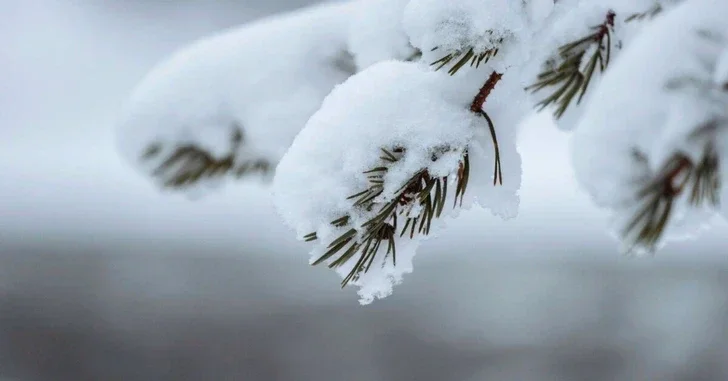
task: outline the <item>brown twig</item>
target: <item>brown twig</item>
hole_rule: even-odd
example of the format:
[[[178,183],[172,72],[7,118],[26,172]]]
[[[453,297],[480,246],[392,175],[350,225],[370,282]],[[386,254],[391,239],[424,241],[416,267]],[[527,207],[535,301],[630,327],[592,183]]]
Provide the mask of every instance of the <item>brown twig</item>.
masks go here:
[[[638,204],[635,214],[622,230],[623,239],[631,241],[632,247],[642,247],[652,251],[664,232],[671,216],[675,201],[685,190],[688,185],[693,186],[688,199],[693,206],[700,206],[706,201],[713,206],[717,206],[719,202],[718,190],[720,186],[718,174],[719,161],[712,148],[708,146],[700,162],[696,164],[686,155],[679,153],[672,156],[653,180],[648,182],[637,194],[636,200]]]
[[[489,77],[474,98],[470,108],[472,112],[480,113],[487,98],[495,87],[502,77],[502,74],[493,71]]]
[[[600,42],[610,32],[610,28],[614,27],[615,23],[615,19],[616,15],[614,11],[611,10],[607,13],[605,22],[600,25],[596,34],[594,37],[594,42]]]
[[[678,181],[679,176],[684,175],[686,171],[692,171],[693,165],[689,158],[684,156],[680,156],[677,161],[676,166],[666,174],[664,182],[664,188],[665,196],[674,197],[680,194],[684,188],[688,180],[688,175],[682,181]]]
[[[542,110],[551,105],[557,105],[553,115],[558,119],[562,117],[576,98],[576,105],[580,104],[591,82],[592,77],[597,71],[603,73],[609,64],[611,58],[612,38],[611,34],[614,27],[616,15],[613,11],[609,11],[602,23],[593,27],[591,33],[579,39],[559,47],[558,55],[547,61],[543,71],[539,74],[535,83],[527,87],[526,90],[535,93],[547,88],[554,88],[553,92],[537,104],[537,109]],[[587,56],[588,48],[595,45],[597,47],[591,54]]]
[[[471,102],[470,110],[483,116],[486,120],[488,124],[494,146],[495,156],[494,178],[493,182],[494,186],[498,184],[502,185],[503,181],[499,147],[494,124],[489,115],[482,109],[488,97],[502,77],[503,75],[495,71],[494,70],[474,98],[472,104]]]

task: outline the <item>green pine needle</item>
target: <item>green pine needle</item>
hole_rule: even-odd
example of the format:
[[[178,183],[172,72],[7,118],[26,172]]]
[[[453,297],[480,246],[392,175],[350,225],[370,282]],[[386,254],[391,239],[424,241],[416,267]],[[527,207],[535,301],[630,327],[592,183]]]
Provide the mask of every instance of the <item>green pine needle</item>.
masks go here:
[[[225,176],[240,178],[253,174],[269,174],[272,169],[269,161],[261,158],[242,162],[236,159],[235,154],[243,142],[242,129],[234,129],[230,137],[231,153],[221,158],[214,157],[209,151],[192,144],[188,144],[175,147],[157,166],[152,173],[155,178],[159,179],[162,187],[173,189],[184,189],[194,185],[205,179],[221,178]],[[141,156],[141,160],[148,161],[159,157],[164,151],[162,144],[152,142]]]
[[[717,206],[721,203],[719,198],[721,185],[719,170],[719,158],[714,149],[710,146],[700,163],[696,167],[693,173],[694,178],[690,195],[690,203],[694,206],[700,206],[706,203],[713,206]]]
[[[719,158],[712,147],[708,147],[705,152],[700,162],[696,165],[686,156],[682,154],[675,154],[665,165],[656,177],[638,192],[637,200],[640,205],[635,214],[622,230],[621,235],[624,240],[630,243],[632,248],[641,247],[652,251],[663,235],[669,221],[676,200],[689,185],[691,189],[688,200],[693,207],[699,207],[707,204],[714,207],[719,204],[720,177],[719,172]]]
[[[370,269],[382,245],[383,241],[387,241],[384,260],[392,259],[392,263],[396,266],[396,254],[395,233],[402,237],[406,235],[413,239],[416,234],[426,235],[430,233],[433,219],[440,217],[447,201],[447,189],[448,177],[432,177],[427,169],[422,169],[416,173],[396,191],[391,200],[378,202],[377,197],[383,193],[383,178],[391,165],[400,161],[406,151],[402,148],[395,148],[391,150],[382,149],[381,165],[365,172],[368,176],[369,188],[348,197],[353,203],[353,207],[363,211],[376,211],[370,219],[361,225],[359,229],[350,226],[351,219],[348,215],[335,220],[331,224],[342,229],[342,233],[328,245],[326,252],[311,264],[316,265],[329,261],[329,268],[340,267],[356,256],[358,257],[352,269],[342,281],[342,288]],[[462,154],[456,177],[455,207],[461,202],[467,187],[470,165],[467,149]],[[453,151],[449,148],[433,150],[433,161],[437,160],[441,154]],[[316,232],[304,235],[304,240],[313,241],[318,239]],[[416,216],[408,213],[416,206],[422,209]],[[404,219],[405,223],[402,229],[398,228],[398,219]]]
[[[467,64],[471,67],[477,68],[482,64],[488,63],[490,59],[494,58],[499,53],[499,48],[494,48],[486,50],[482,52],[476,52],[475,48],[471,47],[461,51],[455,51],[447,54],[441,58],[431,63],[430,66],[436,66],[435,69],[437,71],[454,62],[448,71],[448,74],[452,75],[456,74],[459,70]],[[498,42],[499,43],[503,42],[501,38]],[[433,51],[438,49],[434,48]]]
[[[495,161],[493,180],[493,185],[502,185],[503,183],[502,167],[501,163],[499,146],[494,123],[488,114],[484,111],[480,111],[481,115],[485,118],[488,124],[491,135],[492,140],[494,147]]]
[[[558,119],[563,115],[572,103],[580,104],[588,89],[590,82],[597,71],[603,74],[610,62],[611,55],[613,26],[615,14],[611,12],[607,14],[607,19],[603,24],[593,27],[593,32],[583,38],[561,46],[558,51],[558,58],[559,64],[555,64],[553,60],[546,64],[544,71],[539,74],[535,83],[525,89],[534,93],[548,88],[553,89],[552,93],[537,104],[539,111],[553,105],[557,107],[553,115]],[[593,45],[597,45],[588,57],[587,53]]]
[[[644,12],[632,14],[625,19],[625,22],[640,21],[647,19],[651,19],[658,15],[664,10],[661,4],[655,3],[651,8]]]

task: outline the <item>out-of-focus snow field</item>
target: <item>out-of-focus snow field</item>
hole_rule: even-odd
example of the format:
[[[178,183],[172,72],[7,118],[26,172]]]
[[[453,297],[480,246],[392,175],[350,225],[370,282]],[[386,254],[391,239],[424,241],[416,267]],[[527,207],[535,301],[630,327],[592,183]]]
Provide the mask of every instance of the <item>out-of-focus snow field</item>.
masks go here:
[[[605,230],[606,219],[575,186],[569,164],[567,136],[536,116],[524,128],[520,141],[524,163],[521,214],[506,223],[478,211],[464,213],[439,237],[424,244],[415,261],[415,270],[390,297],[365,308],[359,307],[353,290],[340,291],[335,273],[307,266],[307,249],[280,222],[264,189],[239,184],[195,202],[156,190],[117,158],[111,125],[129,91],[156,62],[194,38],[279,10],[300,6],[306,0],[193,0],[163,1],[26,0],[0,2],[0,124],[0,375],[19,380],[328,380],[728,380],[728,294],[728,266],[724,223],[703,235],[701,241],[672,244],[655,259],[633,260],[620,257]]]

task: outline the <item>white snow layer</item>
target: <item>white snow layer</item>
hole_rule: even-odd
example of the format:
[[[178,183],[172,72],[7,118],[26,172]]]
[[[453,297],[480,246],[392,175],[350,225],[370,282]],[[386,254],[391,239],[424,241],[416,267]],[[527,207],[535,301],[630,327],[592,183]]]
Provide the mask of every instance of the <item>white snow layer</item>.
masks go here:
[[[675,152],[683,152],[695,160],[702,154],[705,143],[692,138],[692,134],[707,121],[728,110],[728,103],[724,102],[721,107],[715,107],[715,102],[705,100],[706,92],[687,89],[671,89],[670,83],[684,82],[688,87],[698,83],[712,83],[713,71],[721,51],[727,45],[705,37],[706,33],[713,35],[728,36],[725,20],[728,10],[728,2],[720,0],[692,0],[683,3],[658,18],[643,30],[607,72],[589,104],[573,138],[573,163],[577,179],[598,205],[614,210],[616,228],[621,228],[634,211],[637,194],[645,184],[644,179],[654,177],[654,172],[663,166],[668,158]],[[669,230],[686,223],[679,217],[687,213],[682,202],[675,212]],[[695,218],[690,225],[701,226],[706,218]],[[690,226],[681,226],[680,233],[690,232]],[[639,152],[647,161],[636,159],[635,151]]]
[[[427,59],[453,52],[462,52],[471,48],[478,53],[503,47],[502,42],[506,40],[524,42],[524,36],[530,36],[531,30],[528,25],[528,16],[521,2],[494,0],[411,0],[405,9],[404,18],[404,27],[413,45],[421,50]],[[541,11],[537,6],[529,11]],[[520,44],[511,44],[512,48]]]
[[[314,231],[319,236],[311,255],[317,259],[330,243],[350,227],[358,229],[374,212],[354,208],[348,197],[368,188],[367,171],[380,166],[381,149],[404,148],[404,157],[390,167],[384,178],[384,191],[378,199],[382,203],[391,200],[398,189],[419,170],[427,168],[432,176],[449,176],[453,181],[464,147],[471,148],[471,187],[477,187],[479,177],[488,179],[479,181],[493,189],[491,177],[493,158],[492,149],[481,146],[474,140],[476,135],[488,134],[484,119],[469,110],[461,97],[452,97],[443,84],[449,84],[448,77],[422,68],[414,63],[390,61],[379,63],[352,77],[334,89],[297,137],[279,165],[273,185],[276,206],[287,224],[296,230],[300,237]],[[360,286],[359,294],[362,304],[389,295],[393,285],[400,282],[403,274],[412,272],[412,261],[419,239],[401,238],[396,234],[397,260],[396,268],[381,252],[371,270],[352,283]],[[333,228],[330,222],[347,214],[351,216],[352,226],[341,228]],[[433,148],[447,146],[457,150],[443,155],[435,162],[431,160]],[[345,277],[354,266],[356,256],[336,271]],[[454,193],[454,184],[450,183],[450,196]],[[436,217],[432,226],[442,224]]]
[[[123,112],[117,126],[120,151],[125,158],[149,176],[154,167],[177,146],[193,144],[219,158],[232,153],[238,162],[254,159],[266,159],[274,165],[284,153],[297,133],[332,88],[353,73],[346,62],[346,35],[357,2],[316,6],[225,31],[184,48],[159,65],[138,85]],[[160,144],[164,151],[157,161],[141,160],[142,154],[153,144]],[[242,131],[244,142],[237,152],[231,152],[230,136],[236,128]]]
[[[405,60],[415,56],[417,51],[409,42],[409,37],[405,34],[402,23],[403,11],[409,0],[360,0],[361,4],[354,16],[349,30],[348,41],[348,48],[354,58],[357,67],[360,71],[377,62],[394,59],[399,60]]]

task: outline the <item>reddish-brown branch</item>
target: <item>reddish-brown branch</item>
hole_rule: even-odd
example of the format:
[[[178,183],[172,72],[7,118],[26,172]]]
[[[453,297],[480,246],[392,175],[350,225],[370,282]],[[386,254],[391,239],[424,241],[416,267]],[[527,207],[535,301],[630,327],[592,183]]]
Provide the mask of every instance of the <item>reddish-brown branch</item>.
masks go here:
[[[494,124],[488,114],[483,110],[483,106],[492,91],[503,76],[494,70],[474,98],[470,108],[471,111],[483,116],[486,120],[488,124],[495,151],[494,181],[493,184],[496,185],[503,182],[502,175],[500,157],[500,152]]]
[[[689,158],[682,156],[679,160],[677,164],[671,171],[666,174],[665,180],[665,192],[667,196],[673,197],[681,193],[684,187],[687,182],[687,179],[683,179],[683,180],[679,182],[677,181],[680,175],[681,175],[686,171],[692,170],[693,165]]]
[[[614,26],[616,14],[610,10],[607,14],[605,22],[597,27],[598,31],[595,33],[594,40],[600,43],[604,37],[609,33],[609,29]]]
[[[502,74],[493,71],[487,80],[476,95],[471,105],[471,111],[478,113],[480,113],[485,102],[487,98],[501,78]]]

